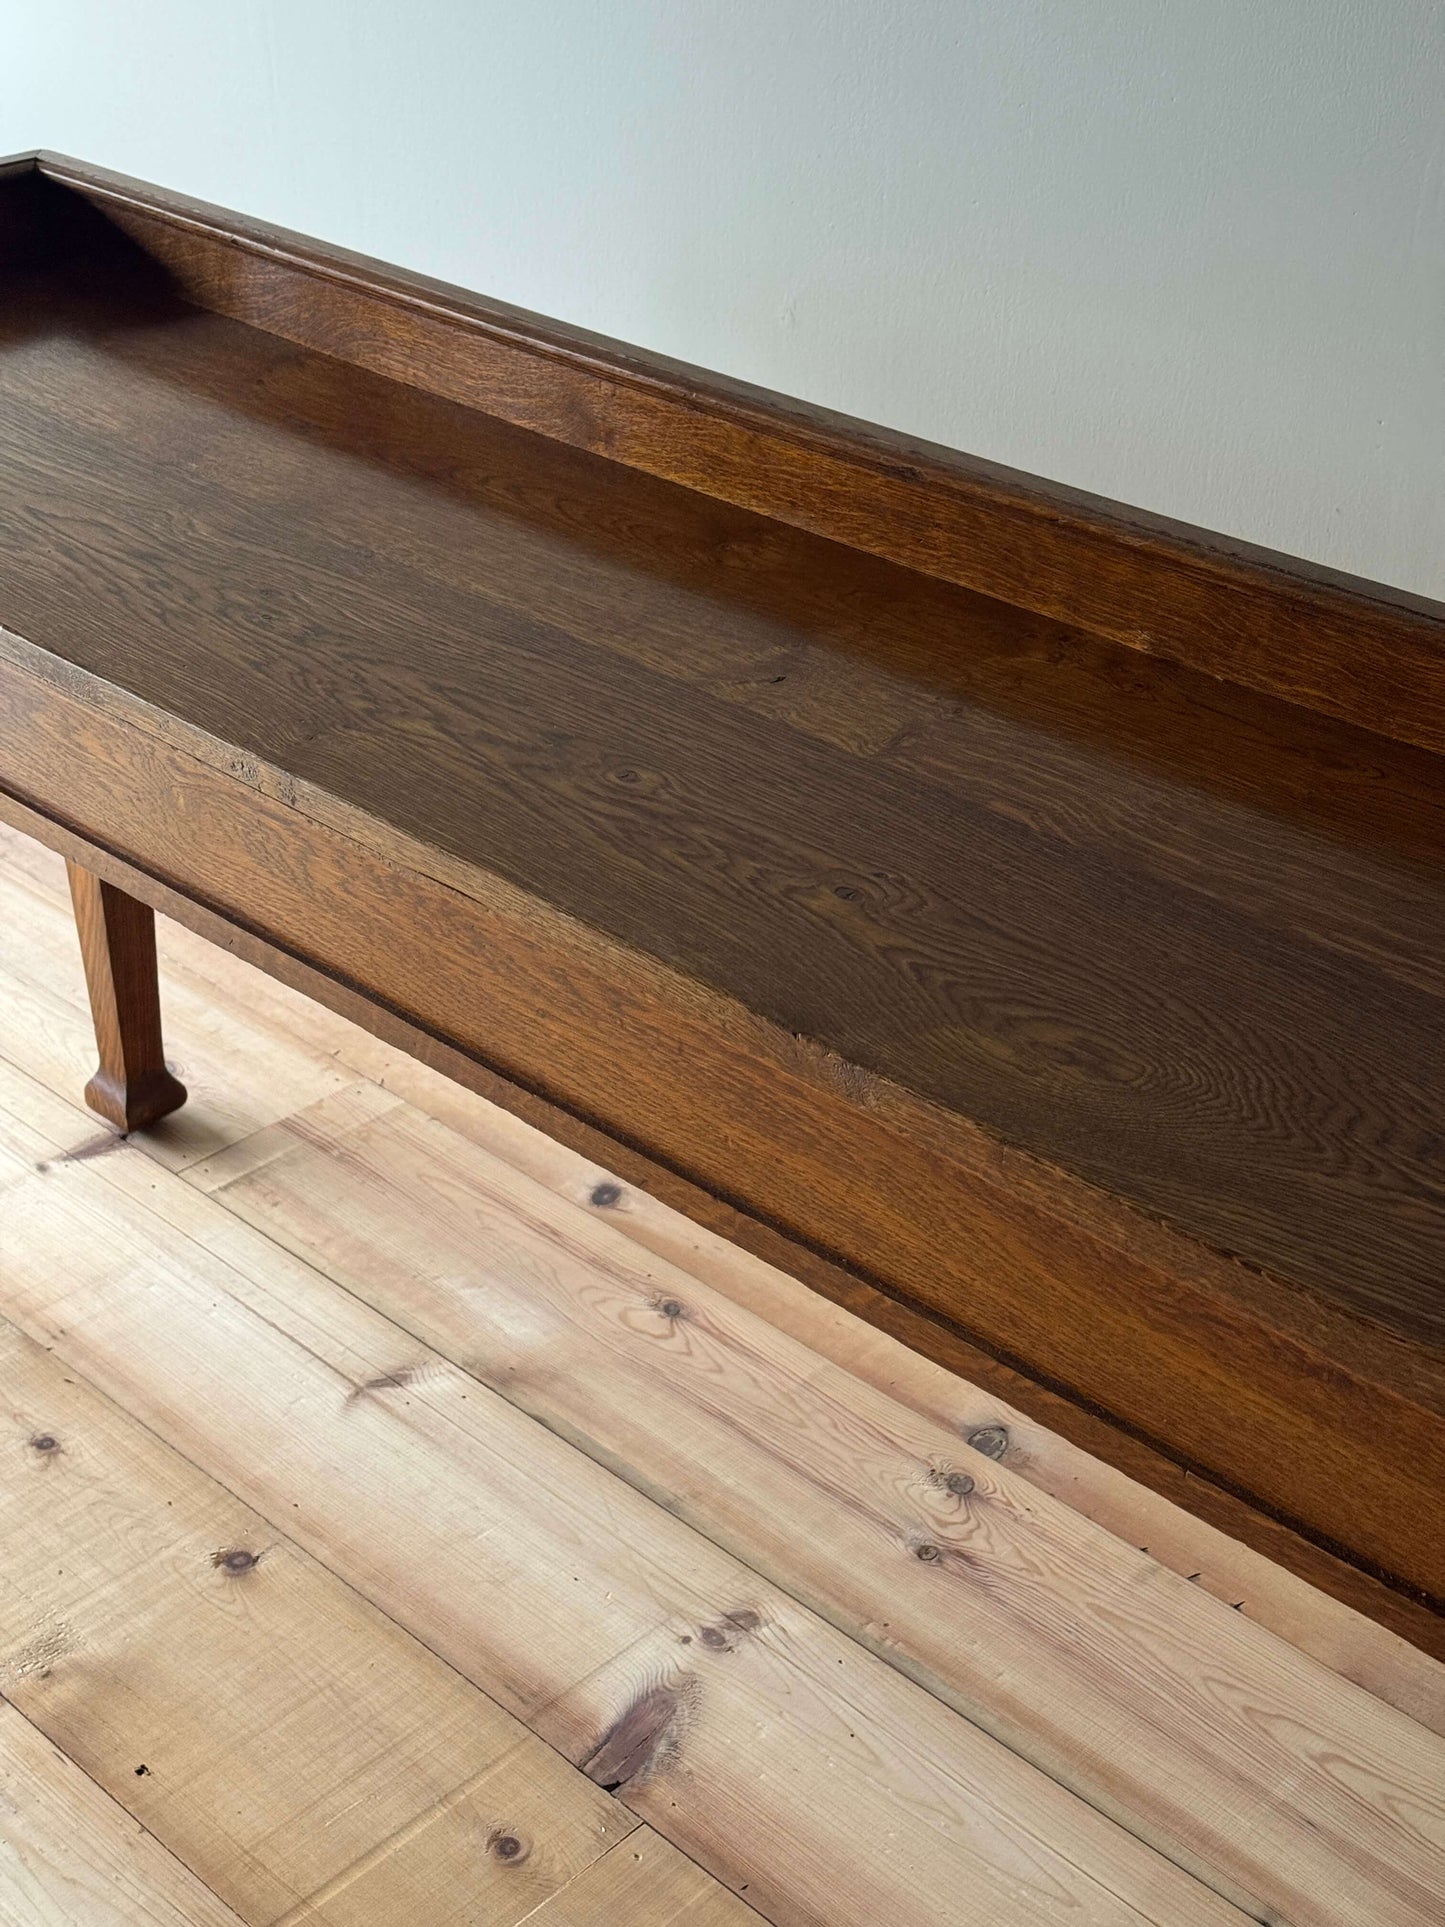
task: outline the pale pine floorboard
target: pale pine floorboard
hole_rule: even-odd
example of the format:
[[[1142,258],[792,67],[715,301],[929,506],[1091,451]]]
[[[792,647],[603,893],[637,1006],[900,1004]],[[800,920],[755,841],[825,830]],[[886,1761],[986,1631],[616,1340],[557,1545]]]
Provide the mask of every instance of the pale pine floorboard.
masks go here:
[[[1145,1921],[1431,1922],[1445,1916],[1445,1671],[1401,1641],[561,1146],[186,932],[160,926],[168,1043],[193,1102],[159,1131],[121,1145],[76,1106],[93,1051],[59,859],[0,827],[0,1859],[0,1922],[595,1923]],[[963,1443],[981,1425],[1008,1428],[1006,1466]]]

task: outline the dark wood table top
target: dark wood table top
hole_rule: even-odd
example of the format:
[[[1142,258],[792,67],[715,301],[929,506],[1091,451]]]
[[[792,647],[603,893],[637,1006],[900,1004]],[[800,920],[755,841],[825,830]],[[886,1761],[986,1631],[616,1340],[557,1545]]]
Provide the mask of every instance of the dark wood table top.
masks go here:
[[[640,473],[107,275],[11,277],[0,313],[0,622],[50,651],[430,844],[495,871],[576,918],[1202,1240],[1428,1348],[1445,1338],[1445,862],[1445,787],[1439,758],[1078,632]]]

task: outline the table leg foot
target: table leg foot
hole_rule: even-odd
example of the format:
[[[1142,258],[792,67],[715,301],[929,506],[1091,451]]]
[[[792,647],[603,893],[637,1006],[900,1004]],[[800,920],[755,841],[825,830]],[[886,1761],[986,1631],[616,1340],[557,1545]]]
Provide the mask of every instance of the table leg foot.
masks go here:
[[[99,1068],[86,1087],[85,1098],[91,1108],[122,1132],[144,1128],[180,1107],[186,1100],[186,1090],[164,1064],[153,911],[148,907],[74,862],[66,863],[99,1051]]]

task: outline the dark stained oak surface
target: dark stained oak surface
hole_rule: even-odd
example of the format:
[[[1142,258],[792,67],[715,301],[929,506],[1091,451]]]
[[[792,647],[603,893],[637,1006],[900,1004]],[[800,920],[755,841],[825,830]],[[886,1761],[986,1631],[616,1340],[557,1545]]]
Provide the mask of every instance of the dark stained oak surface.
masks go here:
[[[1445,792],[1438,760],[801,533],[166,298],[120,272],[0,282],[0,624],[409,833],[503,875],[579,918],[1206,1242],[1429,1348],[1445,1337],[1445,1047]]]
[[[742,508],[1139,650],[1436,752],[1445,751],[1445,604],[1304,562],[740,383],[70,159],[41,153],[8,197],[0,175],[0,247],[14,260],[25,250],[24,207],[42,259],[79,247],[139,249],[193,305]],[[19,234],[3,234],[6,200],[22,215]]]

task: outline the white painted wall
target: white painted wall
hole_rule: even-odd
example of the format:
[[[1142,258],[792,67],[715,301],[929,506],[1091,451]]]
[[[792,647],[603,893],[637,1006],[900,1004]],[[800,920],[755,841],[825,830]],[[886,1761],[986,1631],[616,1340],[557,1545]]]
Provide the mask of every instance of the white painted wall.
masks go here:
[[[1445,0],[248,0],[0,0],[0,152],[49,145],[674,355],[1037,472],[1430,594],[1445,588]]]

